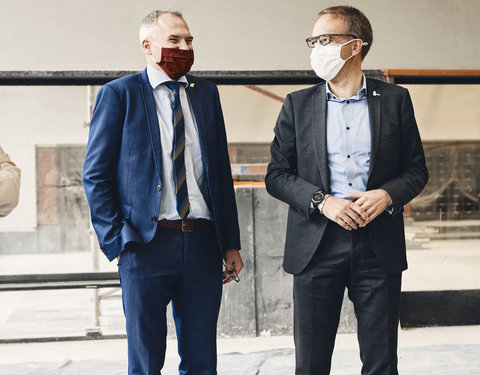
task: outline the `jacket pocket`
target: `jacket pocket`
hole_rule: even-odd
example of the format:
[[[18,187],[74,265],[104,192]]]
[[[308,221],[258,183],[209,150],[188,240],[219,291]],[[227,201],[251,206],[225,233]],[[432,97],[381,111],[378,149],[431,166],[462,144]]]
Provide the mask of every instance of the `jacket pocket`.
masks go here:
[[[121,204],[120,207],[120,211],[122,218],[122,219],[126,220],[126,221],[130,219],[132,209],[130,206],[123,204]]]

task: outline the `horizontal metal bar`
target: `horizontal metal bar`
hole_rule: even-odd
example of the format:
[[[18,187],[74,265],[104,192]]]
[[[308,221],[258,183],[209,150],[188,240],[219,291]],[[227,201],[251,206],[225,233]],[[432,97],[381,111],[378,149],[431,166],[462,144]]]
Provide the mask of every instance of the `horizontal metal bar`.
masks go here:
[[[16,284],[12,283],[0,284],[0,292],[15,291],[24,291],[47,290],[69,289],[73,289],[106,288],[115,288],[120,287],[120,283],[118,280],[114,281],[83,281],[61,282],[54,282],[32,283],[24,283]]]
[[[0,275],[0,291],[18,291],[41,290],[64,289],[97,288],[101,288],[120,287],[118,272],[89,272],[87,273],[71,273],[49,274],[35,274],[13,275]]]
[[[0,344],[5,344],[28,343],[34,343],[57,342],[79,341],[98,340],[111,340],[126,339],[127,336],[124,334],[111,334],[107,335],[102,335],[86,336],[88,335],[80,336],[71,336],[49,337],[21,338],[0,338]]]
[[[73,282],[97,282],[118,280],[118,272],[86,272],[84,273],[64,273],[42,274],[26,274],[4,275],[0,275],[0,285],[10,283],[14,283],[18,284],[22,283],[29,284],[38,283]]]
[[[95,85],[102,85],[110,81],[139,71],[121,70],[119,71],[0,71],[0,85],[12,86],[35,85],[43,85],[47,86],[56,85],[62,86]],[[235,71],[193,71],[192,74],[220,85],[253,85],[266,84],[270,85],[293,84],[315,84],[321,81],[312,70],[266,70],[244,71],[237,70]],[[397,84],[480,84],[480,70],[460,71],[454,70],[450,71],[446,70],[373,70],[363,70],[368,77],[385,80],[385,75]]]
[[[19,85],[43,85],[47,86],[54,85],[102,85],[110,81],[133,73],[137,73],[137,71],[0,71],[0,85],[18,86]],[[235,85],[268,84],[272,85],[289,84],[315,84],[322,81],[310,70],[272,70],[240,71],[193,71],[192,74],[221,85]],[[379,70],[365,70],[365,74],[370,77],[385,80],[384,74]]]

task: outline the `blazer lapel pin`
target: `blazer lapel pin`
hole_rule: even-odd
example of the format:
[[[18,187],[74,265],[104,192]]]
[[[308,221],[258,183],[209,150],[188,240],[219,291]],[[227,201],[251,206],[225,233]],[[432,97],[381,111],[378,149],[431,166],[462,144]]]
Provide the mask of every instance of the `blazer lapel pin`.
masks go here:
[[[380,96],[380,93],[377,93],[374,89],[373,94],[373,96]]]
[[[190,82],[189,87],[192,87],[192,89],[195,85],[195,83],[191,83]]]

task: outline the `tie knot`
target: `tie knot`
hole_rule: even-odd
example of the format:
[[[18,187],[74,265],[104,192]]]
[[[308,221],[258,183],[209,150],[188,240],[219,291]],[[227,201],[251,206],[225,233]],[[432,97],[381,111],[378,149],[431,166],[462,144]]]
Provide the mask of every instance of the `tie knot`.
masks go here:
[[[184,84],[176,81],[167,81],[169,82],[165,82],[165,84],[169,89],[175,93],[179,92],[179,89],[181,85],[183,85]]]

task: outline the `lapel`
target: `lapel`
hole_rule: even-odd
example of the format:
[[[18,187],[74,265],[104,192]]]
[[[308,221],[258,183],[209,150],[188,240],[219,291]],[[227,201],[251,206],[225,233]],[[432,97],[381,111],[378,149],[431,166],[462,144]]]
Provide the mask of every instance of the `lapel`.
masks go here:
[[[146,69],[139,74],[139,89],[141,93],[144,105],[148,128],[156,167],[160,180],[162,180],[162,155],[161,148],[160,131],[154,98],[153,94],[153,90],[149,82]]]
[[[310,99],[311,103],[311,122],[313,141],[317,164],[318,166],[323,184],[323,187],[326,192],[330,192],[330,183],[327,150],[327,135],[326,112],[327,104],[326,99],[325,84],[317,85],[317,89]]]
[[[377,157],[379,140],[380,136],[381,118],[381,110],[382,94],[376,86],[375,81],[367,78],[367,94],[369,114],[370,125],[371,135],[371,144],[370,163],[368,175],[370,180],[371,173],[374,169],[374,165]],[[367,184],[368,187],[368,181]]]
[[[205,169],[208,174],[208,161],[207,152],[209,149],[207,139],[208,141],[208,128],[203,107],[203,99],[201,89],[198,84],[192,76],[188,75],[187,74],[188,84],[185,90],[192,108],[192,115],[195,119],[199,136],[201,151]]]

